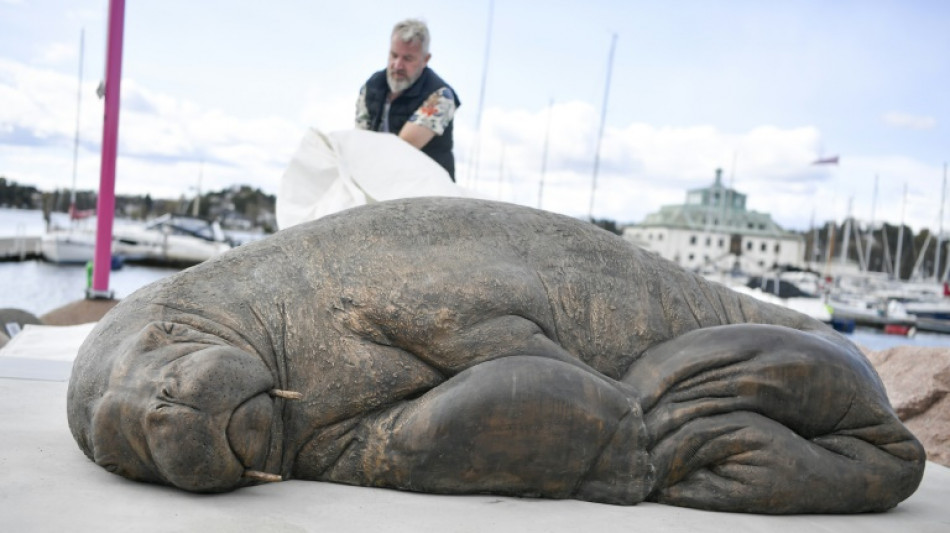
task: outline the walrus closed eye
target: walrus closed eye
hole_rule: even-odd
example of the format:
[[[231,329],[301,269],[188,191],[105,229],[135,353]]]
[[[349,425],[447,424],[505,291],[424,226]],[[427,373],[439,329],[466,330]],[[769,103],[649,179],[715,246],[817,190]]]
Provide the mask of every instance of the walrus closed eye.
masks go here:
[[[514,205],[464,199],[428,198],[386,202],[358,208],[285,230],[143,288],[117,305],[89,335],[75,362],[68,393],[68,424],[81,449],[99,465],[124,477],[200,492],[229,491],[249,484],[295,478],[436,493],[481,493],[585,500],[630,506],[644,500],[714,510],[768,513],[846,513],[887,510],[913,494],[922,478],[924,449],[895,416],[876,373],[856,347],[824,325],[792,311],[753,300],[683,270],[585,222]]]

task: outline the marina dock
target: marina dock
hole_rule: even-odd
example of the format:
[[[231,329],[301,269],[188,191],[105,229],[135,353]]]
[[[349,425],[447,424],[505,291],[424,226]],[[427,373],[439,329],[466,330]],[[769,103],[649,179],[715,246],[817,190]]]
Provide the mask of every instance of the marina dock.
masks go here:
[[[6,237],[0,237],[0,261],[19,261],[41,257],[41,236],[8,236]]]

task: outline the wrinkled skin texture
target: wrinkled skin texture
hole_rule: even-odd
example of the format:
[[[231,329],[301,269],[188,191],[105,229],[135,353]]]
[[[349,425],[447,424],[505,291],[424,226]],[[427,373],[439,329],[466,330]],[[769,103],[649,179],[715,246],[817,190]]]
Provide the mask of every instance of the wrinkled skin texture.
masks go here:
[[[896,418],[876,373],[857,348],[825,326],[795,312],[752,300],[691,274],[585,222],[509,204],[457,199],[413,199],[366,206],[294,227],[141,289],[113,309],[86,340],[75,363],[68,391],[68,421],[79,446],[96,463],[125,477],[203,492],[228,491],[253,482],[241,475],[250,469],[295,478],[443,493],[491,493],[631,504],[646,500],[713,510],[768,513],[883,511],[914,492],[924,472],[924,449]],[[274,388],[299,391],[303,399],[287,400],[268,394]]]

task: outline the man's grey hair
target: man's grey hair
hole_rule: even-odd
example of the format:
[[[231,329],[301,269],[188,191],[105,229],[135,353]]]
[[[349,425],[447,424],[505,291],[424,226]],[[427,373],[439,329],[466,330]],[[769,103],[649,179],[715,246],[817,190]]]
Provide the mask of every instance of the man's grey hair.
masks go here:
[[[396,36],[405,43],[417,43],[421,45],[421,50],[423,54],[428,54],[430,37],[428,28],[425,22],[419,19],[406,19],[396,24],[393,29],[392,36]]]

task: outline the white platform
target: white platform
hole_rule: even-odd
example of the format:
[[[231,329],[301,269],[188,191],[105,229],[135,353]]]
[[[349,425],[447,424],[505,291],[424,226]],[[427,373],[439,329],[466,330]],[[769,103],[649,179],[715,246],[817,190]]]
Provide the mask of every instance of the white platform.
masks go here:
[[[0,527],[4,531],[270,531],[279,531],[486,532],[630,532],[645,531],[696,532],[784,532],[813,531],[870,533],[903,531],[950,532],[950,469],[929,462],[921,488],[897,508],[882,514],[835,516],[811,515],[780,517],[707,512],[646,503],[629,508],[567,500],[559,501],[483,496],[436,496],[304,481],[292,481],[248,488],[221,495],[196,495],[164,487],[133,482],[108,473],[85,458],[69,433],[66,420],[66,376],[62,376],[62,362],[4,354],[0,349]]]

